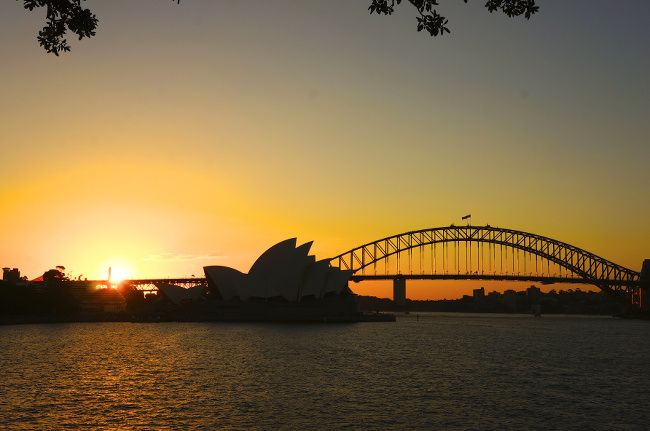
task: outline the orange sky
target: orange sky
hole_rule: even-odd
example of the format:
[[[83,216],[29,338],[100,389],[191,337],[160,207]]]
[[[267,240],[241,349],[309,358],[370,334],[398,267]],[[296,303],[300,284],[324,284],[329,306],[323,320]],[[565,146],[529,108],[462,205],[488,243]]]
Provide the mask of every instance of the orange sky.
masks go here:
[[[32,279],[55,265],[65,265],[73,276],[104,277],[109,265],[132,277],[199,276],[205,264],[229,265],[246,271],[259,253],[282,239],[295,236],[301,241],[315,240],[313,251],[322,259],[375,239],[413,229],[449,225],[471,211],[474,223],[525,230],[565,241],[637,270],[650,253],[649,198],[650,72],[646,2],[629,1],[617,9],[606,1],[584,15],[586,1],[547,3],[530,23],[488,14],[481,5],[449,5],[455,26],[451,37],[430,39],[413,30],[413,16],[405,13],[386,19],[367,15],[366,5],[351,3],[332,8],[317,1],[279,1],[272,11],[259,2],[194,2],[173,7],[159,2],[87,2],[101,18],[98,37],[74,44],[72,53],[57,57],[45,55],[34,40],[43,17],[25,12],[17,1],[0,4],[0,57],[11,60],[0,69],[0,161],[0,264],[19,268]],[[475,284],[459,282],[447,285],[408,284],[410,297],[449,297],[467,293]],[[389,286],[356,287],[362,293],[388,296]],[[606,19],[610,30],[604,34],[596,24]]]

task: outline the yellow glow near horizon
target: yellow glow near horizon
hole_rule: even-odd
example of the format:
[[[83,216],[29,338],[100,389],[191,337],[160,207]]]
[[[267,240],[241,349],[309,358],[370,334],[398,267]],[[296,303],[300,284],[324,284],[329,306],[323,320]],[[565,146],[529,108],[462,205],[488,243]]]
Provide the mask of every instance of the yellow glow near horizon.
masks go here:
[[[42,19],[11,2],[0,2],[0,19],[4,32],[21,37],[2,39],[0,55],[13,60],[0,73],[0,157],[0,264],[19,268],[30,280],[61,264],[76,278],[106,280],[111,265],[114,279],[203,276],[203,265],[227,265],[246,272],[262,251],[282,240],[298,235],[300,243],[314,240],[313,253],[322,260],[376,239],[406,231],[460,223],[460,217],[472,211],[472,223],[518,229],[562,240],[637,271],[650,255],[648,137],[647,60],[641,43],[648,31],[642,20],[616,20],[618,30],[605,35],[584,19],[560,26],[557,21],[581,12],[579,2],[550,2],[534,22],[496,21],[476,7],[452,6],[449,13],[467,25],[453,37],[433,41],[411,30],[410,16],[396,17],[388,28],[362,8],[332,8],[315,1],[283,5],[258,15],[249,13],[255,2],[197,2],[182,8],[150,8],[147,2],[96,2],[102,28],[97,37],[75,45],[72,53],[59,57],[45,55],[32,38]],[[408,297],[427,298],[459,297],[481,284],[460,282],[408,282]],[[641,3],[622,9],[613,2],[594,12],[605,18],[623,13],[641,17]],[[358,293],[391,296],[391,283],[352,283]]]
[[[122,281],[126,280],[133,277],[134,271],[133,266],[128,261],[121,259],[116,259],[104,263],[101,267],[105,268],[103,275],[100,275],[96,278],[100,279],[104,279],[108,277],[108,268],[110,268],[110,280],[111,284],[118,284]]]

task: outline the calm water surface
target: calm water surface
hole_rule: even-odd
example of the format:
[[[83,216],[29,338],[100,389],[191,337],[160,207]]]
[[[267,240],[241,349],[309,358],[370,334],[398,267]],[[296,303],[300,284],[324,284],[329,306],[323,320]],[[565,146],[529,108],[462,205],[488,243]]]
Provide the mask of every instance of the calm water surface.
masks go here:
[[[121,323],[0,326],[0,430],[112,429],[116,430],[325,429],[557,429],[648,430],[650,422],[650,322],[588,317],[548,317],[428,314],[404,316],[396,323],[367,323],[340,325],[297,325],[190,323],[137,324]]]

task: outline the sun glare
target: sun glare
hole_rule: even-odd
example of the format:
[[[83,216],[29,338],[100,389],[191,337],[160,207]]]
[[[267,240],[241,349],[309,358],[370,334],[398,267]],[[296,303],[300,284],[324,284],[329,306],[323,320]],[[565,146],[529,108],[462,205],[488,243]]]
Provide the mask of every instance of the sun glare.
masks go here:
[[[109,280],[112,285],[116,285],[123,281],[133,277],[134,272],[131,265],[129,263],[122,260],[112,260],[102,264],[100,271],[102,275],[97,278],[104,280]]]
[[[111,267],[111,276],[110,281],[114,284],[116,284],[121,282],[126,279],[130,278],[130,271],[129,271],[123,267]]]

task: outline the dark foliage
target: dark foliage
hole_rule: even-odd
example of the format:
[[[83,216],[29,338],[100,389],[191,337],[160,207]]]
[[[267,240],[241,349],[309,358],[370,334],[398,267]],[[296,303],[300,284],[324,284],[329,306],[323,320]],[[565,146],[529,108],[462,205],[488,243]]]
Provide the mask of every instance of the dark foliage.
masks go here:
[[[65,268],[57,265],[56,269],[52,269],[47,271],[43,274],[43,281],[49,286],[55,286],[64,281],[69,281],[69,279],[64,272]]]
[[[62,52],[71,51],[65,35],[69,31],[81,39],[95,35],[98,24],[98,18],[90,10],[81,6],[83,0],[23,0],[24,8],[32,11],[42,7],[46,8],[46,24],[39,33],[37,38],[39,43],[47,52],[57,55]],[[447,25],[449,21],[434,8],[439,5],[439,0],[408,0],[417,10],[417,31],[425,30],[432,36],[438,36],[450,31]],[[491,12],[500,11],[510,17],[514,17],[523,15],[528,19],[539,9],[534,0],[486,0],[485,7]],[[390,15],[395,11],[395,7],[401,4],[403,0],[372,0],[369,9],[370,13]],[[172,1],[180,4],[180,0],[172,0]],[[468,0],[463,0],[466,4]]]
[[[439,0],[408,0],[417,10],[419,14],[417,17],[417,32],[425,30],[432,36],[444,35],[445,32],[449,33],[448,20],[443,16],[439,14],[435,7],[439,5]],[[515,17],[523,15],[528,19],[540,9],[535,3],[535,0],[486,0],[485,7],[491,12],[500,11],[510,17]],[[370,14],[374,13],[386,15],[390,15],[395,11],[395,7],[401,4],[403,0],[372,0],[369,8]],[[466,4],[468,0],[463,0]]]
[[[24,8],[32,11],[39,8],[46,7],[46,24],[39,33],[37,38],[39,43],[48,53],[52,53],[58,56],[60,52],[66,52],[70,51],[70,47],[65,37],[67,32],[70,31],[81,39],[95,35],[98,22],[97,17],[88,9],[81,6],[81,0],[23,0]]]

